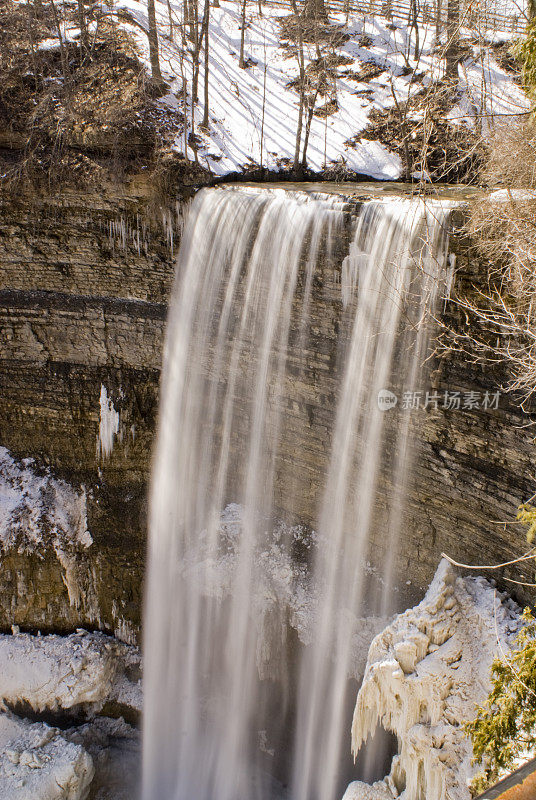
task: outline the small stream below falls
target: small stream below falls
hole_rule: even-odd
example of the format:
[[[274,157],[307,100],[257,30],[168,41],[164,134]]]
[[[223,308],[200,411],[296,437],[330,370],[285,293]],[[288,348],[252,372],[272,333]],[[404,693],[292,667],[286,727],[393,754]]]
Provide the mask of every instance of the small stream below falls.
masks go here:
[[[350,720],[370,641],[397,610],[398,573],[397,556],[402,517],[419,443],[419,427],[403,399],[427,388],[433,313],[448,291],[454,266],[447,253],[450,211],[474,190],[452,186],[423,201],[401,184],[235,185],[201,190],[192,201],[182,239],[168,321],[157,445],[152,480],[145,631],[145,667],[143,800],[264,800],[282,792],[292,800],[336,800],[353,777],[383,777],[396,746],[380,732],[354,765],[350,753]],[[321,465],[321,481],[314,480],[310,464]],[[316,510],[306,519],[304,505]]]

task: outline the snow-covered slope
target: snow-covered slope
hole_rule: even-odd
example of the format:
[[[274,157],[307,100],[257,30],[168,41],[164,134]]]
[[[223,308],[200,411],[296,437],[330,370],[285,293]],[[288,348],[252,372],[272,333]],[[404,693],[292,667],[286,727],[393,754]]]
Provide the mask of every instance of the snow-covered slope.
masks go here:
[[[231,0],[222,0],[220,8],[211,8],[210,33],[209,95],[210,124],[208,133],[199,129],[203,114],[203,64],[199,80],[200,100],[195,109],[195,135],[199,137],[198,156],[200,163],[218,175],[258,165],[272,169],[288,165],[294,156],[298,110],[298,93],[287,84],[298,75],[297,59],[282,46],[280,22],[289,10],[265,6],[261,17],[255,4],[248,5],[245,39],[245,56],[251,66],[245,69],[239,67],[240,33],[239,5]],[[351,17],[347,26],[343,17],[333,16],[331,22],[342,26],[347,38],[334,52],[342,58],[329,98],[322,96],[317,105],[336,98],[335,111],[325,117],[313,116],[307,159],[310,168],[318,172],[335,164],[343,164],[349,169],[375,178],[394,179],[401,175],[400,157],[367,134],[367,139],[359,137],[368,125],[370,113],[394,107],[395,101],[402,103],[444,74],[444,60],[437,54],[434,25],[421,26],[419,32],[420,56],[414,59],[415,33],[404,23],[393,23],[381,18]],[[452,123],[472,126],[476,113],[483,113],[486,127],[494,115],[517,113],[528,108],[527,99],[508,73],[499,67],[489,48],[473,45],[471,54],[460,67],[460,101],[449,114]],[[182,18],[182,1],[156,2],[162,72],[171,90],[159,103],[182,109],[182,73],[191,92],[191,54],[181,46],[179,29],[175,29],[173,42],[169,35],[169,10],[176,23]],[[127,12],[135,23],[121,22],[135,38],[149,71],[148,44],[142,29],[147,27],[146,4],[137,0],[118,0],[117,8]],[[184,139],[179,133],[172,148],[178,152],[184,152]],[[363,67],[372,63],[378,66],[377,74],[368,77]],[[314,44],[306,47],[306,61],[315,55]],[[193,159],[193,151],[188,147],[188,157]]]
[[[356,754],[378,724],[398,735],[399,753],[393,758],[390,775],[372,786],[358,782],[350,783],[343,800],[421,800],[470,800],[469,782],[474,772],[471,765],[472,749],[470,740],[463,730],[463,723],[474,718],[477,705],[482,704],[490,690],[490,669],[493,658],[508,650],[520,623],[519,608],[501,595],[483,578],[458,577],[447,561],[443,560],[423,601],[417,606],[400,615],[373,641],[369,651],[365,675],[355,706],[352,734],[353,750]]]

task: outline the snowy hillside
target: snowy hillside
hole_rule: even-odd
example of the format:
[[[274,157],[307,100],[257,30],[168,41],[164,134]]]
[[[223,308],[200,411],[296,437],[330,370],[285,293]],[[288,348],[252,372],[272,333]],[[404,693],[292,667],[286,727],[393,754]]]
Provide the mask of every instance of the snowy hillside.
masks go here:
[[[210,29],[209,88],[210,131],[199,131],[203,115],[203,62],[199,75],[200,98],[195,110],[195,144],[200,163],[218,176],[259,165],[273,170],[291,164],[294,154],[299,101],[297,90],[288,84],[298,75],[298,60],[281,36],[280,20],[289,14],[287,9],[264,7],[260,17],[257,6],[248,6],[245,45],[246,69],[239,68],[240,30],[240,9],[237,2],[222,0],[220,8],[211,8]],[[333,52],[338,63],[335,77],[327,95],[319,99],[312,121],[307,157],[308,166],[316,172],[339,163],[356,172],[382,179],[398,179],[402,168],[399,156],[369,134],[362,138],[372,111],[381,112],[422,92],[444,73],[444,60],[437,55],[433,25],[419,27],[420,59],[414,60],[415,32],[402,23],[379,18],[351,17],[346,28],[343,17],[332,17],[329,22],[340,25],[348,37]],[[512,75],[500,67],[489,48],[473,43],[459,70],[460,98],[448,115],[453,126],[472,125],[475,113],[483,114],[488,123],[489,115],[514,114],[527,108],[527,101]],[[191,51],[181,49],[180,31],[175,27],[173,42],[169,36],[169,9],[176,25],[182,18],[182,1],[156,2],[162,71],[170,92],[158,102],[182,110],[182,71],[187,83],[189,104],[192,66]],[[117,9],[122,9],[122,23],[135,38],[149,70],[148,43],[142,29],[147,27],[146,4],[135,0],[120,0]],[[178,134],[173,149],[184,153],[184,137]],[[315,57],[315,46],[306,44],[306,61]],[[124,21],[126,13],[132,17],[133,24]],[[194,159],[194,152],[188,147],[188,158]]]

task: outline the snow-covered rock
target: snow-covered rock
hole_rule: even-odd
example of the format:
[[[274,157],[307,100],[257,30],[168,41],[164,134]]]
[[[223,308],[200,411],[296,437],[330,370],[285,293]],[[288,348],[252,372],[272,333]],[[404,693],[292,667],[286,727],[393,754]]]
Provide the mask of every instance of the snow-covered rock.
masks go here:
[[[81,599],[81,590],[77,572],[77,554],[86,551],[93,542],[87,526],[85,491],[76,489],[65,482],[54,477],[47,471],[39,471],[31,458],[18,463],[5,447],[0,447],[0,548],[5,551],[14,549],[21,553],[41,553],[51,549],[55,554],[63,569],[64,581],[68,591],[71,605],[78,607]]]
[[[140,712],[142,703],[141,682],[128,676],[139,671],[141,659],[138,650],[101,633],[90,633],[80,631],[69,636],[36,636],[28,634],[0,635],[0,701],[11,706],[24,702],[37,712],[77,709],[82,708],[89,712],[99,711],[108,700]]]
[[[31,723],[6,713],[0,713],[0,797],[4,800],[84,800],[94,774],[92,759],[82,746],[66,740],[59,731],[43,723]]]
[[[464,733],[463,723],[474,718],[477,705],[482,704],[490,690],[490,664],[497,655],[508,650],[520,624],[519,609],[513,601],[507,600],[482,577],[458,577],[448,561],[442,560],[423,602],[399,616],[373,640],[369,651],[364,680],[357,697],[352,728],[352,747],[355,755],[379,724],[398,736],[399,752],[393,759],[390,774],[383,780],[371,786],[357,781],[350,784],[342,800],[384,800],[398,798],[405,800],[470,800],[468,784],[473,774],[471,741]]]

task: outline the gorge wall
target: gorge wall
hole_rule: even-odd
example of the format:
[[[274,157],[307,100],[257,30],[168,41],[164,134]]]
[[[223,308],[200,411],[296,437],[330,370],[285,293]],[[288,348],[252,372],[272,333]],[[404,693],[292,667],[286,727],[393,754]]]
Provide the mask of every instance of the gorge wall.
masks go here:
[[[102,628],[132,641],[138,636],[141,612],[146,520],[146,493],[158,400],[158,389],[166,313],[182,219],[182,206],[153,209],[140,187],[121,192],[86,195],[73,192],[1,202],[0,215],[0,443],[16,459],[34,458],[37,474],[46,470],[85,494],[87,528],[94,542],[77,554],[73,578],[51,547],[6,547],[0,577],[0,630],[15,624],[27,629],[69,631],[78,626]],[[422,443],[416,462],[416,476],[404,514],[402,548],[397,558],[400,608],[420,598],[433,575],[442,551],[459,560],[481,564],[508,560],[524,552],[524,534],[510,524],[518,505],[533,494],[536,463],[529,420],[514,397],[502,393],[498,409],[447,409],[430,407],[413,413],[411,424]],[[285,449],[278,465],[278,495],[282,515],[287,512],[290,483],[298,499],[298,520],[312,523],[326,466],[339,377],[335,370],[342,310],[340,266],[325,264],[315,277],[310,315],[313,334],[305,350],[291,336],[291,359],[296,365],[296,379],[289,379],[285,391]],[[494,393],[507,376],[499,370],[470,364],[460,352],[442,353],[433,363],[431,384],[422,391]],[[481,280],[484,269],[469,241],[455,231],[449,249],[456,254],[456,283],[462,290]],[[370,556],[371,565],[380,561],[387,538],[382,535],[382,500],[378,500],[377,532]],[[467,322],[454,304],[447,302],[442,319],[455,328]],[[73,603],[69,580],[78,580],[80,599]]]

